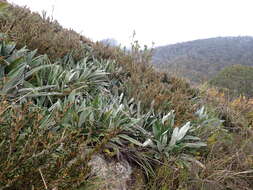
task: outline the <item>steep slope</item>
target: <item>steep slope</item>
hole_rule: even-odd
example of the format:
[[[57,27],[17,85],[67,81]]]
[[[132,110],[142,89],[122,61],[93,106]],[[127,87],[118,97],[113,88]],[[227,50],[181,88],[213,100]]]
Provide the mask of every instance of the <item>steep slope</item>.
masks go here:
[[[164,71],[171,71],[179,73],[180,75],[189,79],[193,82],[200,82],[211,78],[217,74],[217,72],[224,68],[224,67],[236,64],[251,66],[253,65],[253,37],[244,36],[246,37],[221,37],[206,39],[198,40],[171,45],[159,47],[155,48],[153,58],[153,64],[158,68]]]

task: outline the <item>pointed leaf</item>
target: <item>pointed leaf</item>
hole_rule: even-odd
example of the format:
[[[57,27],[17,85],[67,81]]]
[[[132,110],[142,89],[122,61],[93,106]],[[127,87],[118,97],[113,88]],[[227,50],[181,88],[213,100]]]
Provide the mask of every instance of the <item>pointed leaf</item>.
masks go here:
[[[184,126],[180,128],[178,132],[177,141],[178,141],[182,140],[188,131],[191,127],[190,122],[187,122]]]
[[[169,145],[170,147],[175,145],[177,140],[178,133],[179,129],[177,126],[173,131]]]

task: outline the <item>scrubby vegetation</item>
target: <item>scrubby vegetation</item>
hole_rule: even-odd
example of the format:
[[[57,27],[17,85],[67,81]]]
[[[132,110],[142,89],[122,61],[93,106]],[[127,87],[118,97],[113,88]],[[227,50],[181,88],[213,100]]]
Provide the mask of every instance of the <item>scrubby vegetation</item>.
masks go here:
[[[37,13],[32,13],[27,9],[15,6],[9,6],[8,10],[0,20],[1,31],[0,42],[0,91],[1,95],[0,112],[0,189],[99,189],[99,184],[94,176],[90,175],[90,167],[88,163],[92,156],[99,153],[110,159],[126,159],[134,169],[133,179],[129,184],[129,189],[253,189],[253,153],[251,148],[253,143],[249,109],[245,115],[232,111],[238,109],[221,101],[221,95],[212,95],[210,88],[194,89],[184,80],[170,76],[165,73],[157,73],[150,64],[150,51],[146,49],[141,49],[137,43],[132,43],[132,50],[125,52],[119,48],[91,42],[73,31],[64,29],[53,20],[40,17]],[[246,102],[240,101],[237,106],[244,106]],[[235,113],[239,115],[240,120],[234,120]]]

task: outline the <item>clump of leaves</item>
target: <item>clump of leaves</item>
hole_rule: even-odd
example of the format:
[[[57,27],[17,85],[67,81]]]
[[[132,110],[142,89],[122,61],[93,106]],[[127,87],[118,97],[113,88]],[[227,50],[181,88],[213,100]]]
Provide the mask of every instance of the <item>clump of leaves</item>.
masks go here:
[[[2,59],[1,70],[1,81],[2,85],[1,90],[1,94],[17,100],[15,101],[27,101],[32,98],[38,97],[36,100],[37,105],[44,106],[50,106],[56,102],[59,97],[61,99],[73,92],[77,93],[88,98],[109,86],[107,70],[112,69],[113,62],[107,61],[90,60],[86,57],[79,61],[74,61],[71,55],[67,55],[61,60],[52,65],[47,56],[39,56],[35,57],[36,51],[31,52],[24,48],[16,51],[14,43],[3,40],[0,40],[1,45],[0,47]]]

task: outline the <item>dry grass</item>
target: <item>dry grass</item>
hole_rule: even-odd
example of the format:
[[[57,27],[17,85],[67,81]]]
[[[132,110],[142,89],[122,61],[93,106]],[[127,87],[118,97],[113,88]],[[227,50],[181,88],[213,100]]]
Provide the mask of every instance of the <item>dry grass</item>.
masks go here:
[[[202,101],[203,99],[204,104],[208,104],[211,105],[220,116],[221,118],[225,120],[225,126],[226,126],[232,130],[239,130],[245,127],[249,128],[252,127],[253,121],[253,99],[247,98],[244,96],[240,96],[236,98],[231,98],[224,92],[213,87],[213,88],[208,87],[208,88],[204,87],[202,90],[203,96]]]

